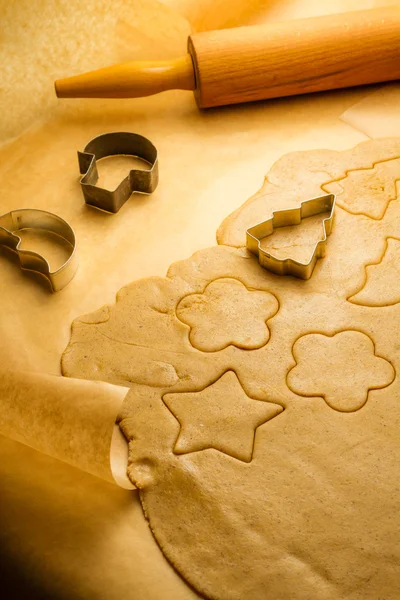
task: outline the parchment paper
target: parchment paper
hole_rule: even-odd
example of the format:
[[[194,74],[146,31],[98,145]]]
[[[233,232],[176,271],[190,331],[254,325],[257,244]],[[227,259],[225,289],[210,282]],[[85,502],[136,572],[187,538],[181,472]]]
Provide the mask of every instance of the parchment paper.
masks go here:
[[[74,227],[77,236],[80,265],[75,279],[62,292],[53,295],[33,277],[22,274],[15,259],[0,250],[0,363],[2,387],[12,392],[0,407],[3,422],[13,422],[5,408],[36,373],[49,379],[58,399],[76,392],[76,407],[94,397],[85,382],[61,380],[59,360],[69,338],[71,320],[115,300],[115,292],[128,282],[144,276],[164,275],[169,264],[215,242],[215,232],[222,219],[261,186],[265,172],[280,155],[290,151],[327,147],[340,150],[356,145],[367,137],[338,119],[343,112],[365,96],[365,90],[351,90],[199,112],[190,93],[171,92],[141,100],[55,102],[52,79],[120,60],[174,56],[185,51],[187,33],[192,29],[236,24],[236,16],[247,23],[255,19],[286,17],[369,7],[372,2],[273,2],[231,3],[196,2],[110,2],[46,1],[32,2],[2,3],[4,68],[2,72],[0,106],[3,116],[1,138],[6,145],[0,150],[1,214],[14,208],[35,207],[58,213]],[[5,437],[0,444],[1,561],[3,589],[11,588],[9,597],[90,598],[190,599],[196,596],[168,565],[155,544],[143,516],[135,492],[122,490]],[[94,135],[115,130],[133,131],[149,137],[160,152],[160,185],[152,196],[134,196],[115,217],[85,207],[79,186],[76,154]],[[200,5],[203,9],[202,24],[193,26],[191,14],[200,15]],[[41,431],[36,412],[32,417]],[[104,169],[113,167],[105,161]]]
[[[83,381],[22,371],[12,371],[2,375],[0,382],[0,433],[4,435],[101,478],[129,489],[133,488],[126,475],[127,461],[127,447],[116,420],[128,389],[101,382]]]
[[[351,125],[371,138],[395,136],[400,136],[400,83],[393,83],[386,85],[370,94],[350,108],[345,111],[341,118],[345,122]]]

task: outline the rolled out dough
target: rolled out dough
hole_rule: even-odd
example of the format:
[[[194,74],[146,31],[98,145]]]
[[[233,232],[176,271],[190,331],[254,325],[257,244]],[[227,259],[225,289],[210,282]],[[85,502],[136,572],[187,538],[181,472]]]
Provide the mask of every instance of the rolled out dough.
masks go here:
[[[347,152],[313,151],[286,155],[272,167],[261,190],[224,221],[218,232],[218,244],[170,267],[166,278],[150,278],[134,282],[118,292],[116,304],[75,320],[62,363],[64,375],[114,382],[131,387],[119,423],[130,445],[129,477],[140,490],[142,506],[155,537],[169,561],[198,592],[213,600],[397,600],[400,596],[400,381],[400,294],[398,281],[400,254],[400,138],[366,142]],[[270,216],[273,210],[298,206],[302,200],[331,191],[337,194],[336,215],[325,258],[318,261],[310,281],[269,274],[244,247],[246,228]],[[303,235],[288,231],[288,238],[270,242],[285,251],[299,239],[302,254],[307,247]]]

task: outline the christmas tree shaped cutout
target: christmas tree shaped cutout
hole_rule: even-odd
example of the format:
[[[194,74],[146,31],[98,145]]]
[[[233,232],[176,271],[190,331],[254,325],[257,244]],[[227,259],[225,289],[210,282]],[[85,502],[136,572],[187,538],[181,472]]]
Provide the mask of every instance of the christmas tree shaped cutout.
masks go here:
[[[327,236],[331,233],[335,204],[335,198],[334,194],[330,194],[302,202],[300,206],[292,209],[275,211],[269,219],[248,229],[246,233],[246,244],[248,249],[258,257],[260,265],[274,273],[281,275],[293,275],[302,279],[310,279],[317,260],[325,255]]]

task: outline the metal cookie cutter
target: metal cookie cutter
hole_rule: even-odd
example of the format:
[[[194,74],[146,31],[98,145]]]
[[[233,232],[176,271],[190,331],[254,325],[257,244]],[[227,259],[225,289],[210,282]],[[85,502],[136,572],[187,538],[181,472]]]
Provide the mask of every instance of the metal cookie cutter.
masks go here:
[[[329,194],[302,202],[300,206],[296,208],[276,211],[272,213],[272,217],[267,220],[248,229],[246,233],[246,245],[249,250],[258,257],[261,266],[276,274],[283,275],[292,275],[305,280],[310,278],[314,269],[317,260],[325,255],[327,236],[331,234],[335,204],[335,194]],[[329,211],[329,216],[322,220],[324,235],[315,245],[312,256],[309,262],[305,264],[290,258],[280,259],[261,248],[261,240],[272,234],[275,228],[296,225],[300,224],[300,220]]]
[[[49,280],[53,293],[62,289],[73,279],[77,269],[77,262],[75,250],[76,245],[75,234],[70,225],[57,215],[46,211],[34,209],[19,209],[0,216],[0,245],[6,246],[18,254],[22,269],[41,273]],[[18,248],[22,240],[17,231],[26,230],[44,230],[53,233],[61,237],[71,247],[69,257],[65,263],[55,271],[50,271],[50,265],[44,257],[35,252]]]
[[[114,132],[101,135],[88,142],[83,152],[78,152],[79,168],[82,176],[80,182],[86,203],[111,213],[117,213],[134,191],[150,195],[156,188],[158,183],[158,161],[156,148],[148,139],[138,134],[123,132]],[[131,155],[142,159],[152,166],[147,170],[136,169],[131,170],[114,191],[95,186],[98,180],[98,172],[95,160],[114,155]]]

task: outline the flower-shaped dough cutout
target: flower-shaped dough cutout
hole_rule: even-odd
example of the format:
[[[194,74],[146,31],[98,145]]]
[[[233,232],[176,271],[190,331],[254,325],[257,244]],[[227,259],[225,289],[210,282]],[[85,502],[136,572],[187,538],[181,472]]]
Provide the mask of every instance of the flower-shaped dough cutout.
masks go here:
[[[205,289],[202,294],[192,294],[187,296],[180,301],[176,310],[178,318],[190,327],[189,339],[193,347],[205,352],[219,351],[230,345],[249,350],[259,348],[268,343],[270,332],[266,322],[277,313],[279,305],[275,296],[269,292],[248,290],[245,285],[238,280],[229,278],[222,278],[211,282]]]
[[[385,359],[376,355],[374,343],[370,337],[358,331],[349,330],[340,332],[332,336],[320,334],[310,334],[303,336],[296,341],[292,351],[297,364],[289,371],[287,381],[288,387],[295,393],[303,396],[316,397],[322,397],[331,408],[343,412],[353,412],[363,407],[367,401],[370,390],[384,388],[394,381],[395,372],[393,366]]]

